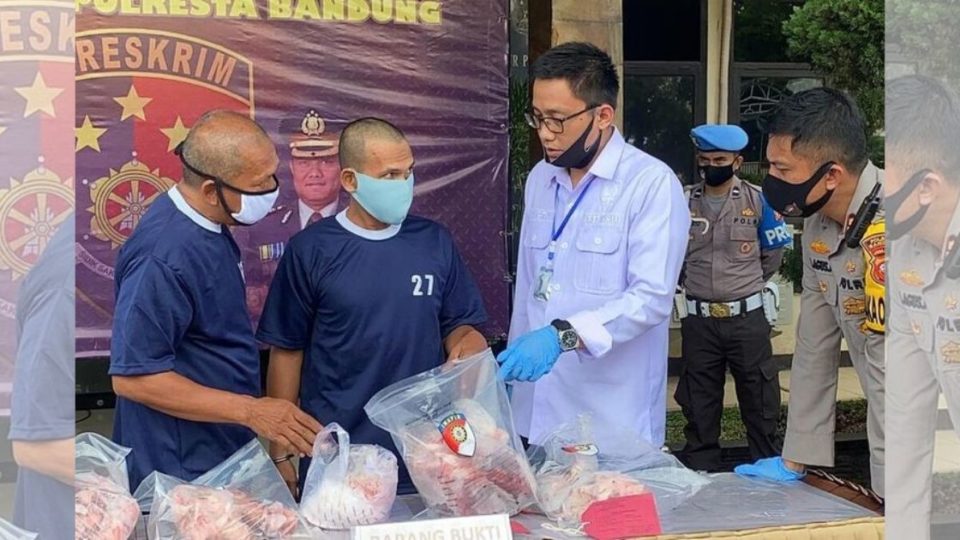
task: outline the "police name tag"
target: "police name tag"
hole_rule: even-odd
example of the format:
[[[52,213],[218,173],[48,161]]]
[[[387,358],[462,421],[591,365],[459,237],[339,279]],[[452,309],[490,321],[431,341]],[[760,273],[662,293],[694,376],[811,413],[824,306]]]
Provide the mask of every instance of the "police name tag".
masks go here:
[[[352,530],[351,536],[352,540],[510,540],[512,535],[509,517],[505,514],[498,515],[418,521],[357,527]]]

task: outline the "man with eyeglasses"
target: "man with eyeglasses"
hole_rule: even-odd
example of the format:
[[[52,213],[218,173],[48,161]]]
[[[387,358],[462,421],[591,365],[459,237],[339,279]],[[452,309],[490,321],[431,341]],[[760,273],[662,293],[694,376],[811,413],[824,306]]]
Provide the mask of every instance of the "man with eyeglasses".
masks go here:
[[[557,425],[589,412],[597,426],[595,444],[602,445],[616,436],[614,425],[636,430],[653,445],[662,445],[665,437],[666,389],[669,322],[675,291],[687,245],[690,216],[681,184],[666,164],[627,143],[613,124],[620,80],[608,54],[589,43],[565,43],[546,52],[532,65],[533,101],[526,118],[544,146],[545,159],[535,166],[527,180],[514,305],[508,347],[499,357],[502,378],[513,384],[512,402],[518,432],[536,445]]]
[[[763,183],[763,194],[772,207],[786,216],[803,217],[803,285],[794,354],[791,367],[788,418],[782,457],[770,457],[736,468],[737,473],[782,481],[801,480],[808,465],[830,467],[834,466],[836,400],[842,339],[847,343],[849,355],[867,399],[867,429],[872,487],[882,498],[884,485],[884,330],[882,318],[883,285],[885,278],[885,243],[879,197],[884,172],[870,162],[867,150],[865,121],[853,100],[836,89],[816,88],[793,95],[780,103],[769,124],[767,154],[771,167]]]
[[[268,395],[296,403],[325,425],[336,422],[350,433],[351,442],[379,445],[396,452],[391,435],[371,423],[363,407],[377,392],[398,381],[486,349],[487,341],[475,328],[487,319],[481,296],[447,229],[434,221],[409,214],[414,194],[414,156],[408,140],[397,127],[379,118],[363,118],[346,125],[339,138],[340,183],[351,198],[349,206],[332,219],[321,220],[294,236],[283,254],[269,292],[257,334],[259,340],[272,346],[267,381]],[[302,459],[298,474],[292,460],[297,449],[282,443],[273,443],[269,450],[289,488],[295,493],[305,479],[310,460]],[[401,459],[398,488],[402,494],[415,491]]]
[[[254,224],[270,210],[279,190],[275,174],[279,162],[273,144],[259,125],[243,115],[225,111],[211,111],[198,120],[177,152],[184,166],[182,183],[157,198],[119,253],[115,275],[116,299],[109,371],[117,397],[114,441],[133,450],[127,459],[131,486],[136,487],[150,472],[157,471],[189,481],[222,462],[256,436],[285,444],[308,455],[320,426],[317,421],[286,400],[261,397],[259,352],[247,314],[240,251],[227,227]]]

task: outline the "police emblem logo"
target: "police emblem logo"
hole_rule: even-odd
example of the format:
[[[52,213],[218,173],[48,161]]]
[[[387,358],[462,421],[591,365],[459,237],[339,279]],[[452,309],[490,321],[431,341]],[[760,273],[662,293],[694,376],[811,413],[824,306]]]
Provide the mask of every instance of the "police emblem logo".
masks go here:
[[[886,248],[885,235],[882,231],[865,237],[861,241],[861,246],[864,250],[867,260],[870,275],[873,280],[879,284],[885,284],[885,246]]]
[[[63,180],[51,170],[44,168],[42,157],[37,168],[24,176],[21,182],[11,178],[9,189],[0,189],[0,270],[10,270],[12,279],[16,280],[27,273],[43,252],[49,240],[62,223],[68,218],[73,210],[73,178]]]
[[[463,414],[458,413],[454,413],[443,419],[437,426],[447,447],[458,455],[466,457],[473,457],[476,450],[476,439],[472,428]]]
[[[849,260],[851,261],[847,261],[846,266],[845,264],[846,270],[849,274],[854,275],[858,272],[858,267],[855,261]]]
[[[908,271],[901,272],[899,276],[900,280],[905,284],[914,287],[920,287],[926,284],[920,275],[916,270],[906,270]]]
[[[811,249],[816,253],[821,255],[825,255],[829,253],[830,249],[828,245],[823,241],[818,239],[811,243]]]
[[[953,364],[960,363],[960,343],[951,341],[941,347],[940,351],[943,362]]]
[[[944,300],[945,304],[945,308],[949,311],[955,313],[960,309],[960,301],[956,296],[952,294],[948,294]]]
[[[748,242],[743,242],[740,247],[740,253],[743,254],[749,254],[752,250],[752,244]]]
[[[748,207],[744,208],[741,212],[741,216],[746,217],[755,217],[756,215],[755,211]]]
[[[309,137],[318,137],[323,134],[325,128],[325,124],[323,120],[315,110],[310,110],[301,122],[301,130],[303,134]]]
[[[100,178],[90,184],[90,194],[93,205],[86,210],[93,214],[90,223],[91,234],[100,240],[111,243],[111,247],[115,249],[124,243],[139,223],[149,207],[157,198],[176,184],[172,179],[160,175],[159,169],[153,169],[138,161],[136,154],[131,161],[123,165],[119,170],[109,169],[108,175]]]
[[[845,315],[851,316],[856,315],[863,315],[865,312],[866,304],[864,298],[852,297],[848,297],[842,303]]]
[[[253,64],[251,60],[221,45],[189,35],[147,28],[126,27],[76,32],[76,94],[106,95],[105,102],[118,105],[104,110],[96,125],[78,127],[77,171],[91,182],[83,182],[90,188],[77,194],[78,206],[85,206],[92,215],[88,234],[116,249],[128,239],[152,203],[178,181],[182,165],[174,150],[186,139],[192,125],[206,112],[214,108],[230,110],[254,118]],[[312,131],[322,126],[316,120],[304,126]],[[88,131],[81,146],[79,136],[82,130]],[[78,104],[78,117],[85,118],[86,114]],[[87,233],[82,227],[77,234]],[[120,42],[119,53],[114,45]]]
[[[826,293],[828,289],[828,284],[824,281],[819,281],[819,288],[820,292],[825,293]]]
[[[598,448],[595,444],[576,444],[574,445],[567,445],[562,447],[562,451],[571,454],[575,454],[589,456],[597,456],[599,451]]]

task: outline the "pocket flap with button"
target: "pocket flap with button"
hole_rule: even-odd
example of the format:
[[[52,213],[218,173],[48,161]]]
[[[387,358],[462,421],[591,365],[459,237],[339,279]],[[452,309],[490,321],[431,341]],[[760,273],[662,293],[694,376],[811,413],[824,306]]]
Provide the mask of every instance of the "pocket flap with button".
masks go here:
[[[546,221],[530,220],[524,224],[522,243],[525,247],[536,249],[542,249],[546,248],[550,241],[552,232],[550,223]]]
[[[576,246],[579,251],[604,254],[610,254],[615,252],[619,246],[623,235],[619,228],[611,227],[589,227],[580,231],[576,242]]]

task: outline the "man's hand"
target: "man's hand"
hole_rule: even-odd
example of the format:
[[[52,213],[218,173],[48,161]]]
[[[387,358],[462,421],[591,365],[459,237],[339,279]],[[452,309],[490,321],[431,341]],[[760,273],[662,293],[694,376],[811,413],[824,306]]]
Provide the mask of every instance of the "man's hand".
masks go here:
[[[314,441],[318,432],[322,429],[321,424],[288,400],[265,397],[249,401],[245,412],[246,426],[253,430],[256,434],[284,447],[292,448],[303,456],[311,455]]]
[[[292,458],[281,462],[276,465],[280,474],[295,500],[299,500],[298,474]],[[277,457],[284,457],[282,456],[274,456]]]
[[[501,365],[499,373],[504,381],[517,380],[527,382],[534,382],[549,373],[562,352],[559,341],[558,331],[552,325],[548,326],[521,336],[497,357],[498,361]]]
[[[479,332],[471,327],[461,327],[456,330],[449,337],[451,345],[450,345],[447,357],[448,362],[456,361],[463,358],[466,358],[486,350],[489,346],[485,337]]]
[[[759,459],[755,464],[745,464],[737,466],[734,470],[735,473],[742,476],[762,478],[779,482],[788,482],[801,480],[806,475],[803,465],[792,462],[788,462],[781,457]]]

